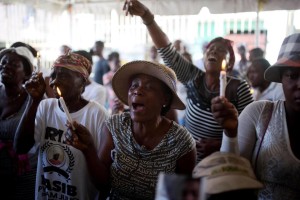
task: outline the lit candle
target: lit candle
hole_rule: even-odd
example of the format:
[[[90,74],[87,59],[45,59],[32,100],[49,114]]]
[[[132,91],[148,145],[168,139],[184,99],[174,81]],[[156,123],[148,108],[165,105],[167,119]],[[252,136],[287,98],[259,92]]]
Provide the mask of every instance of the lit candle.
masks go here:
[[[37,52],[37,64],[36,71],[39,71],[40,69],[40,54],[41,53]]]
[[[59,100],[61,105],[63,109],[66,114],[68,120],[71,125],[73,130],[75,130],[75,128],[72,123],[72,119],[69,112],[64,100],[62,96],[61,97],[61,92],[59,88],[57,86],[57,91],[60,97]]]
[[[220,78],[220,96],[226,97],[225,96],[226,82],[227,82],[226,77],[226,63],[225,58],[222,62],[222,68],[221,70],[219,80]]]

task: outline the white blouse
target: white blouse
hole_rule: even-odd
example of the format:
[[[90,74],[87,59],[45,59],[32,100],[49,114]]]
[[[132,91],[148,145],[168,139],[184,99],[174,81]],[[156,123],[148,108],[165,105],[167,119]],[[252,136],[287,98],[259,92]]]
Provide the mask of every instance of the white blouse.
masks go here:
[[[286,200],[300,200],[300,161],[294,154],[291,149],[290,142],[286,120],[284,101],[274,101],[272,115],[261,146],[258,156],[256,174],[259,180],[263,182],[266,188],[260,190],[259,195],[259,199]],[[224,133],[222,144],[221,151],[232,152],[236,153],[240,152],[241,156],[245,157],[251,161],[254,168],[255,162],[260,142],[261,135],[259,134],[265,125],[266,120],[262,118],[264,112],[271,112],[265,110],[266,101],[257,101],[247,106],[243,112],[239,115],[238,139],[228,138]]]

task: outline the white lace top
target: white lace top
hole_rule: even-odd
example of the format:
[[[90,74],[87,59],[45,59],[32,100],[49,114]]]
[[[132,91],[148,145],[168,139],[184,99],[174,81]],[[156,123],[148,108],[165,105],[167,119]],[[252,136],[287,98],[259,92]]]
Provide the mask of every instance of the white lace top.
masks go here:
[[[290,144],[290,140],[288,132],[284,102],[284,101],[275,101],[273,107],[273,112],[260,150],[258,156],[256,174],[259,180],[263,182],[266,187],[259,192],[259,200],[300,200],[300,161],[293,153]],[[263,127],[263,120],[261,117],[263,112],[271,112],[265,110],[266,101],[257,101],[246,107],[239,117],[238,142],[241,155],[251,160],[254,167],[255,165],[255,160],[260,142],[260,135],[258,134]],[[222,151],[226,151],[230,148],[226,144],[222,144]],[[224,137],[224,139],[223,143],[227,140]],[[234,145],[234,141],[230,145]]]

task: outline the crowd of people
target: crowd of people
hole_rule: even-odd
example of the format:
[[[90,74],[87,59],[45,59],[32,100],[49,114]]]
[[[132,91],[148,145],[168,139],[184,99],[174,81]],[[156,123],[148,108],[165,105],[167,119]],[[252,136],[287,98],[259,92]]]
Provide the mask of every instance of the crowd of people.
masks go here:
[[[237,49],[241,60],[236,60],[232,42],[222,37],[214,38],[205,45],[202,67],[194,65],[191,55],[181,40],[171,41],[155,21],[155,16],[144,4],[137,0],[126,0],[123,8],[125,15],[141,18],[153,43],[148,60],[135,60],[122,64],[119,53],[111,52],[106,60],[104,56],[104,42],[96,41],[91,51],[75,50],[66,45],[61,46],[61,53],[53,63],[50,74],[43,74],[39,69],[36,49],[30,45],[22,42],[17,42],[0,51],[0,189],[2,196],[9,200],[22,199],[78,199],[83,200],[106,199],[136,200],[169,199],[187,200],[224,199],[295,200],[300,199],[300,148],[298,144],[300,127],[298,121],[300,114],[300,33],[295,33],[284,38],[276,64],[271,65],[264,56],[264,51],[260,48],[251,49],[247,58],[245,45],[239,45]],[[221,94],[220,74],[223,69],[227,75],[224,83],[225,93]]]

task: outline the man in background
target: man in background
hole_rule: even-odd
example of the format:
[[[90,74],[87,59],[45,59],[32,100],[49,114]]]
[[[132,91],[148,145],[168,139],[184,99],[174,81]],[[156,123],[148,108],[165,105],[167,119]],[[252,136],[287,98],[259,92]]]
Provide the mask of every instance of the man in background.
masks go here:
[[[285,99],[281,83],[270,82],[270,81],[265,80],[264,75],[265,72],[270,65],[270,64],[266,59],[262,58],[257,58],[252,61],[250,66],[249,67],[247,75],[249,82],[249,83],[253,89],[253,96],[254,100],[267,100],[274,101],[282,99],[283,100]]]
[[[103,85],[103,75],[109,71],[110,71],[110,69],[109,65],[107,61],[103,56],[104,44],[104,42],[100,41],[96,41],[93,47],[93,55],[95,55],[100,59],[96,61],[94,67],[94,81],[102,85]]]

